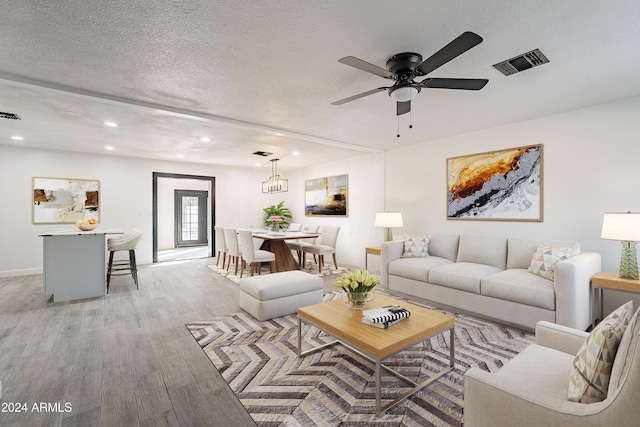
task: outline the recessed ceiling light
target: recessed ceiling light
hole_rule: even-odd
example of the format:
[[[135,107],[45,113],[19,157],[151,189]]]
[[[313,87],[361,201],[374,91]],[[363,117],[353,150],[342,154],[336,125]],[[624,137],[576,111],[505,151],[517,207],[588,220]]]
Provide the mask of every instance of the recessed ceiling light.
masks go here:
[[[104,148],[107,150],[111,151],[115,149],[114,148],[113,146],[105,146]]]
[[[206,137],[201,137],[200,140],[204,142],[209,142],[210,140],[210,138]]]
[[[296,151],[295,151],[291,153],[293,154],[292,155],[296,156],[300,155],[300,152]]]
[[[24,138],[20,136],[13,136],[10,138],[16,140],[20,141],[24,140]]]
[[[184,158],[184,155],[180,154],[179,154],[175,157],[182,159],[180,158]]]
[[[257,167],[261,167],[261,164],[260,163],[256,163],[255,166]]]
[[[118,127],[118,124],[113,122],[107,121],[108,122],[104,122],[104,125],[108,127]]]

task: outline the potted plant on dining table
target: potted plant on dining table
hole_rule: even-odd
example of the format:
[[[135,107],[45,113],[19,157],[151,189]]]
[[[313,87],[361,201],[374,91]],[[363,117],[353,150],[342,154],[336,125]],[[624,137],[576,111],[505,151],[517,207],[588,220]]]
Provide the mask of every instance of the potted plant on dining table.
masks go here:
[[[288,208],[284,206],[284,200],[276,205],[272,205],[265,208],[263,208],[264,216],[264,226],[272,231],[278,231],[288,225],[288,220],[292,219],[292,214]]]

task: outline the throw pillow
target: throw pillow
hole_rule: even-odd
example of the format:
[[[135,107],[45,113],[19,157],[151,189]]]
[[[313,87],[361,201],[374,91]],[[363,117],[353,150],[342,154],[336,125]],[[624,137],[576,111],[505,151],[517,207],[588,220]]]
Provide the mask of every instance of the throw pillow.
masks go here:
[[[569,258],[571,251],[571,247],[553,247],[542,244],[539,244],[534,254],[528,269],[529,272],[550,280],[554,280],[555,272],[555,264],[562,260]]]
[[[568,394],[568,400],[583,403],[592,403],[604,400],[607,396],[612,366],[623,334],[633,315],[633,301],[629,302],[618,308],[597,325],[581,346],[572,364]]]
[[[403,258],[421,257],[425,257],[429,256],[428,251],[429,236],[405,236],[404,247],[404,251],[402,255]]]

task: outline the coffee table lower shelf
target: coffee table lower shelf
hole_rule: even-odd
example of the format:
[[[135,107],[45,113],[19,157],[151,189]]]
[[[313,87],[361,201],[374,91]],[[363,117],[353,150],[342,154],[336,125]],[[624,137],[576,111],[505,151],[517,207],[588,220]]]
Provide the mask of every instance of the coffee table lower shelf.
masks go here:
[[[379,417],[389,409],[411,396],[450,371],[454,368],[455,361],[454,330],[455,325],[438,331],[430,336],[425,337],[422,341],[426,340],[445,331],[449,331],[450,341],[450,349],[449,366],[445,367],[425,381],[418,383],[385,365],[381,362],[385,359],[399,353],[416,344],[415,342],[406,347],[385,355],[384,357],[376,357],[358,346],[337,337],[329,331],[307,319],[298,316],[298,344],[297,346],[298,358],[318,351],[324,348],[340,343],[350,348],[375,362],[375,377],[376,385],[375,389],[376,397],[376,415]],[[402,394],[389,403],[382,405],[381,388],[381,374],[382,368],[414,387],[412,389]],[[336,338],[335,340],[302,352],[302,322],[303,320],[310,325]]]

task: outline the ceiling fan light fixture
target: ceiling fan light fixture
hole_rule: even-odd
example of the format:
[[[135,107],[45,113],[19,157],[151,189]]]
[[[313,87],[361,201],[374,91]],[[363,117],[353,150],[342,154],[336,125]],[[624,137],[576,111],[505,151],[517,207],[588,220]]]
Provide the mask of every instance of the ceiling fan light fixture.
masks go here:
[[[391,88],[389,92],[389,96],[396,102],[405,102],[409,101],[419,92],[418,88],[411,86],[403,86],[405,87]]]

